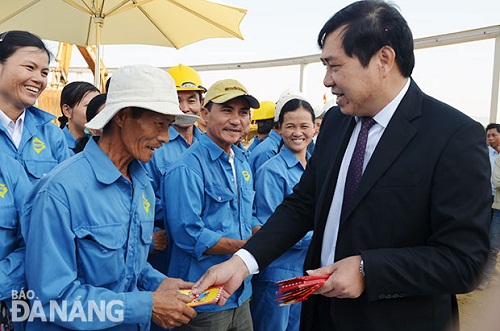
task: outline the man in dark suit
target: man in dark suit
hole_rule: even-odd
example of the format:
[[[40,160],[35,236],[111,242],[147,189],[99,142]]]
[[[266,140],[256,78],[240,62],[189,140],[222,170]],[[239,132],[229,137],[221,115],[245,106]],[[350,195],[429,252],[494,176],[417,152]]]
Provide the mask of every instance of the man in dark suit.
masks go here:
[[[330,274],[329,280],[302,307],[301,330],[440,330],[456,327],[458,314],[455,294],[470,291],[476,285],[488,251],[488,232],[491,197],[489,166],[483,127],[457,110],[424,94],[410,77],[414,66],[413,41],[411,32],[405,20],[395,8],[381,1],[359,1],[348,6],[336,14],[325,24],[318,37],[326,70],[324,83],[337,98],[338,107],[332,108],[325,116],[314,154],[293,194],[282,203],[261,230],[231,259],[210,269],[194,287],[197,292],[212,284],[225,284],[225,292],[219,304],[250,274],[262,269],[290,247],[308,231],[314,228],[314,234],[305,263],[307,274]]]

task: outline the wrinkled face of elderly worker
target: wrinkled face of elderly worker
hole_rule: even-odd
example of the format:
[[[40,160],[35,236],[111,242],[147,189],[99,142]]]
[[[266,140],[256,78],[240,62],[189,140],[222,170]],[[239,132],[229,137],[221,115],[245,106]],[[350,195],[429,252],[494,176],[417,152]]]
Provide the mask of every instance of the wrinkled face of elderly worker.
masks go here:
[[[144,109],[130,107],[122,110],[116,116],[115,122],[121,129],[120,137],[123,148],[123,152],[128,156],[134,159],[144,162],[148,162],[154,154],[155,149],[161,147],[163,143],[167,143],[169,139],[168,129],[175,119],[174,115],[165,115]]]

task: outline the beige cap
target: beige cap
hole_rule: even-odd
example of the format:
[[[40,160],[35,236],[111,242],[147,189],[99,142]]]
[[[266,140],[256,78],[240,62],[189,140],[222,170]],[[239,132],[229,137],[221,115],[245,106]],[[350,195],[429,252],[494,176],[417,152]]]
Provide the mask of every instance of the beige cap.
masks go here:
[[[248,94],[247,90],[241,83],[236,80],[232,79],[223,79],[225,80],[220,80],[213,84],[208,90],[205,96],[204,105],[205,107],[209,102],[220,103],[224,103],[235,98],[240,97],[244,97],[248,102],[251,108],[258,109],[260,106],[259,101],[254,97]]]

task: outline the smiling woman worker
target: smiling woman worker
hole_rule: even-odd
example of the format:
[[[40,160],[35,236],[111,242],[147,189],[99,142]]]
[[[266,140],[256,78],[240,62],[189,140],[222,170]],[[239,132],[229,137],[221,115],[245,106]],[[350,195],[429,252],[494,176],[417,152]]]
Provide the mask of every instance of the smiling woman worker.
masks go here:
[[[278,131],[282,138],[282,145],[278,150],[278,154],[273,157],[260,166],[255,175],[255,205],[256,217],[262,226],[282,201],[291,194],[294,187],[299,181],[306,166],[309,156],[307,149],[314,135],[314,111],[311,105],[300,96],[288,95],[281,98],[277,103],[274,121],[278,123]],[[311,231],[280,257],[259,273],[253,276],[252,280],[253,296],[250,304],[254,329],[255,331],[276,330],[298,331],[301,308],[301,304],[297,304],[281,307],[275,301],[278,288],[276,282],[303,274],[303,265],[312,235]]]
[[[2,153],[8,154],[19,161],[26,171],[32,184],[41,178],[59,163],[71,155],[61,130],[51,122],[56,117],[33,106],[40,95],[47,85],[47,77],[49,70],[50,53],[40,38],[28,32],[22,31],[10,31],[0,34],[0,144]]]

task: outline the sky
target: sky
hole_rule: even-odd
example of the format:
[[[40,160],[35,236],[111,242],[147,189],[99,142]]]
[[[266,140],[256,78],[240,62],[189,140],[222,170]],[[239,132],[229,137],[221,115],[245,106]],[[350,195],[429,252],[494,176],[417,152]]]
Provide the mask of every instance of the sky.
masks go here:
[[[305,2],[297,0],[224,0],[219,2],[249,10],[240,26],[244,39],[211,39],[192,44],[178,50],[156,46],[134,45],[102,46],[102,58],[107,68],[114,68],[130,64],[146,63],[161,67],[169,67],[182,63],[186,65],[200,65],[257,61],[320,54],[316,41],[319,30],[334,13],[353,1],[311,0]],[[416,51],[416,66],[412,76],[423,91],[455,107],[484,124],[489,120],[494,48],[494,39]],[[473,1],[457,0],[396,0],[391,2],[396,4],[408,22],[415,38],[419,38],[500,24],[500,0],[477,0]],[[299,89],[299,66],[288,66],[263,69],[200,72],[203,83],[207,88],[219,79],[235,78],[245,85],[250,92],[260,100],[276,100],[282,91],[288,88]],[[334,98],[322,83],[325,70],[319,62],[306,66],[303,93],[313,106],[321,106],[324,93],[328,99]],[[74,49],[71,67],[83,67],[87,65]],[[86,74],[70,76],[73,81],[78,79],[92,81],[92,77]]]

